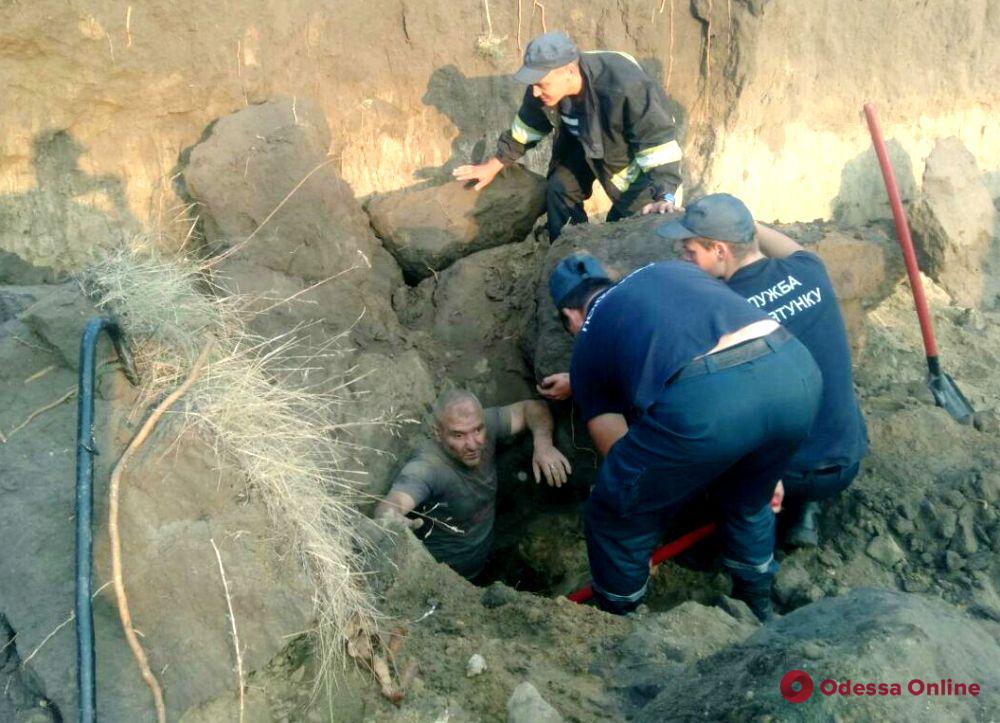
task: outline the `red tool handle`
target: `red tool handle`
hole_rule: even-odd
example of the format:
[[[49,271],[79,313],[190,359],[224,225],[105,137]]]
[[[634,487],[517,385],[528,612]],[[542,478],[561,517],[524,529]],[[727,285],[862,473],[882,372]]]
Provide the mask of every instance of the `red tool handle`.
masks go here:
[[[895,223],[898,238],[903,254],[918,317],[927,357],[937,357],[937,348],[926,299],[923,289],[911,236],[898,188],[878,121],[875,108],[871,102],[864,105],[864,111],[885,184]]]
[[[651,565],[655,566],[685,551],[701,540],[713,534],[716,528],[715,523],[709,523],[671,542],[656,549],[650,559]],[[592,598],[593,594],[593,587],[589,584],[568,595],[568,599],[577,603],[582,603]]]

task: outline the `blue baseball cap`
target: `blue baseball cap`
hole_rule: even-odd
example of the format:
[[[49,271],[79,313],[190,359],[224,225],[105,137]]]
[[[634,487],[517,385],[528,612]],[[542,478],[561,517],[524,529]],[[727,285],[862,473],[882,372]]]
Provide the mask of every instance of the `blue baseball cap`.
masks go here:
[[[549,280],[549,288],[551,297],[557,309],[561,308],[565,299],[585,281],[593,279],[611,283],[610,278],[597,258],[590,254],[581,252],[577,252],[560,260],[551,274]]]
[[[656,231],[659,236],[667,240],[678,241],[695,237],[701,237],[734,243],[750,243],[754,237],[754,221],[750,212],[743,202],[730,194],[720,193],[706,196],[686,207],[682,218],[673,220],[658,227]]]
[[[522,67],[513,75],[515,81],[531,85],[537,83],[552,70],[566,65],[579,58],[580,54],[575,44],[564,32],[554,31],[540,35],[529,42],[525,50]]]

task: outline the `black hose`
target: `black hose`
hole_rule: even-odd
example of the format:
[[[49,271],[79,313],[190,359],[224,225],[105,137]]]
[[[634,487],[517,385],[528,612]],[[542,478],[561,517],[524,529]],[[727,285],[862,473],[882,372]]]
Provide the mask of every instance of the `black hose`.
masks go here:
[[[95,649],[92,604],[92,578],[93,456],[97,453],[93,436],[96,345],[101,332],[106,329],[114,344],[125,373],[131,383],[137,383],[133,366],[119,326],[113,319],[106,317],[90,319],[85,328],[81,341],[79,371],[76,497],[76,558],[75,562],[76,592],[75,606],[77,645],[78,719],[82,723],[93,723],[96,719]]]

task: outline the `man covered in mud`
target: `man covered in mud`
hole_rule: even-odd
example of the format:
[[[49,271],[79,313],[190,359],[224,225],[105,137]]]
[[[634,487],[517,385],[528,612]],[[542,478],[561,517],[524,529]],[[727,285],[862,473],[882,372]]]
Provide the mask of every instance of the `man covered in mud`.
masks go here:
[[[595,600],[606,611],[623,614],[637,607],[647,588],[650,554],[679,519],[685,506],[712,486],[722,505],[721,540],[723,563],[733,579],[733,596],[746,602],[762,621],[771,617],[770,587],[778,565],[774,562],[775,517],[769,504],[777,482],[812,425],[821,397],[820,372],[807,349],[775,320],[693,265],[679,260],[645,265],[613,285],[595,257],[576,253],[559,262],[549,280],[550,294],[567,330],[575,336],[570,372],[573,396],[603,462],[584,510],[586,540]]]
[[[753,221],[750,211],[736,198],[727,194],[712,194],[690,205],[682,218],[665,224],[656,231],[662,238],[683,244],[684,257],[712,276],[719,278],[751,304],[791,331],[809,350],[823,374],[823,393],[820,411],[810,432],[789,463],[783,475],[786,508],[784,542],[792,546],[817,546],[820,503],[848,487],[855,477],[868,448],[867,431],[853,386],[850,350],[844,324],[830,278],[821,259],[783,233]]]
[[[543,477],[550,486],[558,487],[565,483],[571,471],[569,461],[554,447],[552,439],[552,418],[545,402],[530,399],[502,407],[483,408],[476,396],[469,391],[453,390],[444,393],[434,404],[432,436],[402,469],[385,499],[375,509],[375,518],[400,518],[415,530],[435,559],[447,564],[464,577],[474,581],[486,564],[492,542],[498,481],[495,457],[497,443],[506,441],[528,429],[533,435],[533,472],[537,484]]]
[[[580,52],[567,34],[551,31],[533,39],[526,48],[523,65],[513,77],[516,81],[529,85],[510,129],[500,135],[496,155],[482,164],[458,166],[452,174],[458,181],[474,181],[476,191],[487,186],[504,167],[511,165],[552,131],[556,132],[546,186],[547,226],[550,240],[554,241],[567,223],[583,223],[588,220],[583,203],[591,194],[595,179],[599,181],[613,202],[606,220],[613,221],[638,213],[672,211],[680,181],[681,149],[676,139],[674,120],[663,89],[628,54],[608,51]]]

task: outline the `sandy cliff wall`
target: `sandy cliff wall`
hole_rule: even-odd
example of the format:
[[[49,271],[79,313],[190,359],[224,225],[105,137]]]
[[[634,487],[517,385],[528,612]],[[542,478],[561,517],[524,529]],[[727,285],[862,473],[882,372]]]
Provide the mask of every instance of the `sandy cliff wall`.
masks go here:
[[[183,225],[185,216],[176,180],[180,157],[216,118],[280,94],[317,100],[329,119],[340,172],[359,196],[414,185],[453,161],[491,149],[496,132],[507,124],[521,92],[505,76],[516,67],[521,45],[545,26],[571,31],[582,47],[630,51],[661,79],[674,99],[685,134],[688,187],[739,191],[762,218],[859,220],[884,213],[883,203],[859,110],[865,99],[879,102],[905,189],[912,189],[935,137],[958,134],[988,174],[994,194],[1000,193],[999,89],[992,81],[1000,70],[1000,49],[990,40],[1000,33],[1000,7],[986,0],[873,3],[856,0],[647,0],[610,3],[546,1],[544,10],[528,1],[376,0],[193,3],[41,0],[0,4],[0,79],[6,102],[0,112],[0,247],[42,265],[71,269],[85,261],[90,249],[137,230]]]

